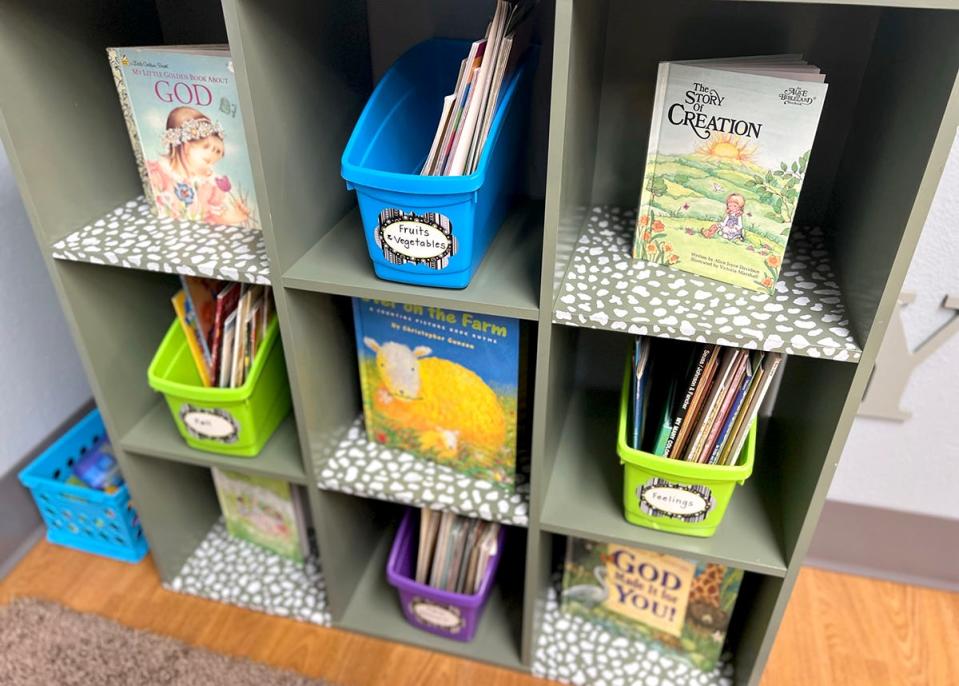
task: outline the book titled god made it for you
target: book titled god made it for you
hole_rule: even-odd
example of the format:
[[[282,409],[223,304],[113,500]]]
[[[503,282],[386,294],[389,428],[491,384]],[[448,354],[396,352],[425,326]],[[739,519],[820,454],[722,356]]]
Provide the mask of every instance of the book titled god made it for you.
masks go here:
[[[764,293],[775,290],[827,90],[822,72],[793,54],[761,57],[660,63],[633,250],[634,257]]]
[[[714,563],[698,562],[642,549],[611,543],[607,544],[571,537],[567,539],[561,607],[563,612],[578,616],[614,635],[644,642],[648,645],[668,652],[703,670],[712,670],[721,656],[727,631],[744,574],[742,570]]]
[[[210,46],[108,48],[107,53],[146,196],[158,217],[212,224],[259,228],[258,209],[253,187],[253,177],[244,135],[233,64],[228,47]]]

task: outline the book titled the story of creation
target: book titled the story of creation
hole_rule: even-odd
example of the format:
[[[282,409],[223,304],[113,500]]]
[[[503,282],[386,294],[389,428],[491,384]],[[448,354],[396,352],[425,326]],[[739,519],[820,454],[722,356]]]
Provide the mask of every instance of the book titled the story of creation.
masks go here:
[[[634,257],[765,293],[775,290],[827,90],[823,73],[794,54],[764,57],[660,63],[633,250]]]
[[[579,616],[615,635],[642,641],[683,658],[697,668],[708,671],[714,667],[721,655],[726,633],[743,577],[743,571],[714,563],[698,562],[632,547],[568,537],[564,571],[561,608],[563,612]]]
[[[159,217],[213,224],[259,228],[258,209],[253,187],[253,176],[245,140],[233,64],[228,48],[221,46],[166,47],[143,47],[108,48],[107,53],[146,197]]]
[[[515,319],[409,304],[353,298],[359,370],[368,439],[447,466],[465,475],[511,489],[515,482],[520,344],[520,321]]]
[[[306,528],[307,524],[305,506],[295,486],[283,480],[212,468],[213,479],[227,530],[232,536],[255,544],[296,562],[303,562],[309,550]]]

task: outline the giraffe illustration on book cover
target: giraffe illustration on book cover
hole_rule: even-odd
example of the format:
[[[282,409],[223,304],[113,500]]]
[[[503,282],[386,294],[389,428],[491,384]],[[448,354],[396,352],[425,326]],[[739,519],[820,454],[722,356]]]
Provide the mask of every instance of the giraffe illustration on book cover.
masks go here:
[[[826,89],[825,83],[795,81],[790,70],[808,77],[822,77],[816,68],[803,64],[732,61],[720,64],[664,63],[660,67],[633,250],[634,257],[757,291],[774,292],[807,169]],[[758,73],[742,73],[745,68]]]

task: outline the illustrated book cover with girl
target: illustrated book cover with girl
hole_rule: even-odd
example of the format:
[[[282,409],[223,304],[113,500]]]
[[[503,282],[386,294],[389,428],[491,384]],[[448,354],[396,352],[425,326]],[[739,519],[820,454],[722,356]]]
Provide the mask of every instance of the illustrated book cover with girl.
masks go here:
[[[759,57],[660,63],[659,68],[632,256],[756,291],[773,292],[779,275],[826,94],[825,75],[794,54]]]
[[[515,483],[520,355],[520,320],[417,305],[353,298],[353,306],[360,377],[366,428],[369,440],[431,460],[470,477],[491,482],[511,490]]]
[[[721,655],[726,633],[743,577],[743,571],[715,563],[697,562],[642,549],[569,537],[564,568],[561,608],[563,612],[579,616],[617,636],[643,641],[683,658],[697,668],[708,671],[714,668]]]
[[[253,187],[253,177],[244,135],[232,59],[226,46],[176,47],[108,48],[107,53],[146,196],[158,217],[259,229],[259,215]]]
[[[233,536],[265,548],[277,554],[297,562],[302,562],[309,553],[305,496],[297,487],[283,480],[212,468],[212,473],[218,499],[228,532]]]

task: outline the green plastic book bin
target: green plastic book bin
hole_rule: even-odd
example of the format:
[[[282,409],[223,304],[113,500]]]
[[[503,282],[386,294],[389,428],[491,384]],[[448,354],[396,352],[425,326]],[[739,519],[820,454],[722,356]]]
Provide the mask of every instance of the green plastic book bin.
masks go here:
[[[712,536],[722,520],[737,484],[742,485],[752,472],[755,455],[757,424],[754,420],[736,464],[727,466],[702,464],[667,458],[631,448],[627,444],[627,423],[630,380],[630,366],[628,362],[622,391],[617,444],[617,451],[624,470],[623,498],[625,519],[633,524],[662,531],[700,537]]]
[[[259,453],[279,424],[291,410],[291,398],[283,351],[278,339],[278,323],[274,318],[257,353],[245,383],[237,388],[203,387],[179,321],[175,320],[165,336],[148,370],[149,385],[155,390],[163,393],[181,435],[190,446],[199,450],[239,457],[254,457]]]

